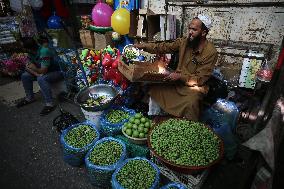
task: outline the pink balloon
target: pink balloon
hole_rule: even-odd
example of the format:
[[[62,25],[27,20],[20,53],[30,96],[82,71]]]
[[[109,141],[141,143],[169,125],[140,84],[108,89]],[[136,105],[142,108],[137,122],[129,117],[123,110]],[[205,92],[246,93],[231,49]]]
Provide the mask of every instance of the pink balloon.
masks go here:
[[[108,5],[104,3],[98,3],[93,7],[92,12],[92,19],[95,26],[108,27],[112,26],[111,25],[111,16],[113,12],[113,9]]]

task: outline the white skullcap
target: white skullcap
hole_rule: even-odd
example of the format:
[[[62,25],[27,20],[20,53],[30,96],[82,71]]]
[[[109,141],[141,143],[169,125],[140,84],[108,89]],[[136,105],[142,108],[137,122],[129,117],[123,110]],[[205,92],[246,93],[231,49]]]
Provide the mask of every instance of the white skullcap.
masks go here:
[[[203,15],[199,14],[198,17],[198,19],[202,21],[207,28],[209,30],[212,26],[212,22],[209,16],[205,15]]]

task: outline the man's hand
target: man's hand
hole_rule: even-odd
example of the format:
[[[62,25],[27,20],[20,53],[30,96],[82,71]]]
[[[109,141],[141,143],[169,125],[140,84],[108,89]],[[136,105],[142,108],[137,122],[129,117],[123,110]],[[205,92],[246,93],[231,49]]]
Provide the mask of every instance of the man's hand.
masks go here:
[[[165,80],[174,81],[180,80],[181,78],[181,73],[177,72],[172,72],[174,73],[170,73],[166,78],[165,76]]]

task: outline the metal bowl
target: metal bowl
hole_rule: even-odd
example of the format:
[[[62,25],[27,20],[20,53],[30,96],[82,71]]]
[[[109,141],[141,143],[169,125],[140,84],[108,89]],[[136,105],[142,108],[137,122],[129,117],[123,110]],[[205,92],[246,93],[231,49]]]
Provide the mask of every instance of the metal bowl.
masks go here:
[[[79,91],[76,95],[74,100],[76,104],[77,104],[83,108],[84,110],[89,111],[95,112],[96,111],[101,111],[107,109],[115,100],[119,93],[118,92],[115,88],[109,85],[105,84],[99,84],[88,87],[86,87]],[[107,96],[110,100],[105,103],[98,105],[88,106],[84,105],[87,100],[96,96],[96,97],[103,96]]]

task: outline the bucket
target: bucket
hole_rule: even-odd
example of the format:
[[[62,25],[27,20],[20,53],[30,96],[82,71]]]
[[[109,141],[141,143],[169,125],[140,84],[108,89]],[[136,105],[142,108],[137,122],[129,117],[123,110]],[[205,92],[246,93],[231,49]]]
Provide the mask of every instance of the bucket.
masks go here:
[[[87,111],[82,108],[81,109],[81,110],[83,113],[85,117],[85,119],[90,121],[94,123],[95,123],[97,129],[100,130],[101,126],[100,121],[101,113],[102,115],[103,111],[91,112]]]

